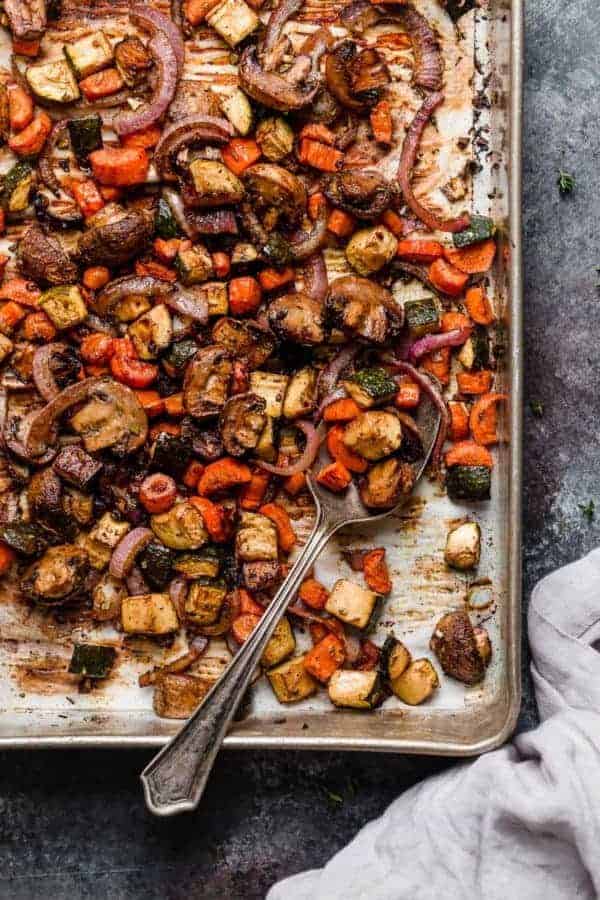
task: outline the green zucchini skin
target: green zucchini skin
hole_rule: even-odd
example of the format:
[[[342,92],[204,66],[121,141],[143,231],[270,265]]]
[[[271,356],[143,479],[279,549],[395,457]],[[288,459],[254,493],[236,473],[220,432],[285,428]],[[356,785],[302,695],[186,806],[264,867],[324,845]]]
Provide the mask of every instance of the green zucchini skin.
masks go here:
[[[394,396],[398,389],[395,381],[384,368],[374,367],[360,370],[353,375],[351,380],[357,384],[375,401],[384,401]]]
[[[31,556],[39,554],[47,547],[49,542],[42,529],[37,525],[20,522],[16,522],[11,524],[0,527],[0,539],[15,551],[26,556]]]
[[[26,161],[20,161],[15,164],[7,173],[4,178],[2,194],[3,201],[3,205],[9,213],[14,212],[20,212],[26,209],[29,202],[29,197],[33,183],[33,172],[31,166]]]
[[[166,240],[179,236],[179,229],[173,213],[169,204],[164,198],[160,198],[157,204],[155,216],[155,229],[158,236]]]
[[[452,467],[447,471],[446,482],[448,496],[453,500],[460,500],[481,501],[490,499],[491,481],[491,470],[484,466],[465,466],[457,465]]]
[[[422,337],[426,334],[439,330],[440,324],[440,312],[437,304],[433,298],[422,298],[424,299],[406,302],[404,306],[405,319],[411,335],[414,338]]]
[[[84,158],[90,153],[97,149],[101,149],[103,145],[102,136],[102,120],[99,114],[94,113],[92,114],[71,119],[68,122],[68,128],[71,144],[73,151],[78,158]]]
[[[175,554],[171,549],[166,547],[161,543],[154,541],[148,544],[139,558],[138,563],[144,577],[151,586],[158,590],[162,590],[170,581],[172,577],[172,571],[175,558]]]
[[[76,643],[73,648],[73,652],[68,671],[72,674],[78,674],[89,678],[100,679],[105,678],[110,674],[116,658],[116,651],[114,647],[99,645]]]
[[[189,578],[200,579],[201,577],[216,578],[219,574],[221,567],[221,554],[217,547],[207,546],[198,551],[191,553],[186,553],[178,557],[173,566],[176,572],[180,573]]]
[[[181,375],[187,364],[198,351],[198,345],[193,340],[184,340],[174,343],[165,358],[165,362],[172,368],[177,376]]]
[[[470,225],[464,230],[453,234],[453,243],[456,248],[466,247],[490,238],[494,237],[496,231],[496,227],[492,219],[487,217],[474,215],[471,219]]]

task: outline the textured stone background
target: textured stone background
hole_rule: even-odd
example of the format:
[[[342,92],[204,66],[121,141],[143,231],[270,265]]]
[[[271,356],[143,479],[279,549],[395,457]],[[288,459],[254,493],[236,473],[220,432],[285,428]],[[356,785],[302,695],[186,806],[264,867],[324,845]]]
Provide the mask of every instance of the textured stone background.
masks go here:
[[[225,753],[218,762],[200,812],[189,817],[163,821],[152,819],[143,808],[137,775],[150,756],[149,752],[76,752],[0,753],[0,897],[14,900],[108,898],[112,900],[190,900],[259,900],[274,880],[307,867],[320,866],[365,823],[380,813],[400,791],[449,763],[441,760],[333,753]],[[524,531],[525,595],[542,574],[594,547],[600,536],[600,512],[590,524],[578,506],[600,498],[596,466],[598,425],[595,411],[600,370],[595,340],[600,328],[594,207],[600,192],[598,124],[597,45],[600,11],[596,0],[530,0],[527,12],[527,53],[525,103],[525,281],[526,367]],[[555,178],[560,167],[576,174],[577,188],[571,197],[559,199]],[[521,729],[535,724],[535,704],[526,678]],[[543,402],[543,418],[532,416],[529,401]],[[343,797],[342,805],[329,795]]]

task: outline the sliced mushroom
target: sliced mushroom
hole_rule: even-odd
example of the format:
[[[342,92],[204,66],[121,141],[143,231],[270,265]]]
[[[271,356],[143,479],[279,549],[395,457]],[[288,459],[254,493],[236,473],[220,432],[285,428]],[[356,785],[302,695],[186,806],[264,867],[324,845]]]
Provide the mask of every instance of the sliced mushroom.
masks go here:
[[[245,180],[246,186],[255,200],[260,205],[274,206],[293,220],[297,219],[306,208],[307,200],[306,188],[299,178],[281,166],[267,163],[253,165],[245,171]]]
[[[258,368],[272,353],[275,348],[275,340],[272,334],[255,323],[247,320],[243,321],[223,316],[214,326],[212,332],[212,337],[215,342],[226,349],[235,358],[245,361],[250,369]]]
[[[350,171],[333,176],[325,188],[325,194],[333,204],[351,213],[359,218],[369,220],[378,218],[390,205],[391,193],[390,186],[382,176],[376,173],[365,173]]]
[[[93,226],[80,237],[77,252],[80,263],[85,266],[102,265],[113,267],[122,265],[140,254],[150,242],[154,231],[154,217],[146,210],[130,209],[132,210],[119,212],[109,221],[95,217]]]
[[[411,491],[415,478],[414,471],[410,465],[396,458],[392,457],[376,464],[370,468],[360,484],[360,493],[363,503],[370,508],[389,509],[399,503],[401,499]]]
[[[430,641],[430,647],[436,654],[445,673],[467,684],[476,684],[483,679],[489,656],[487,651],[482,654],[479,649],[478,640],[468,614],[463,609],[444,615],[437,623]]]
[[[403,322],[402,308],[396,306],[389,291],[368,279],[351,276],[344,276],[332,282],[327,302],[327,310],[332,324],[350,337],[378,344],[382,344],[398,336]]]
[[[265,412],[265,400],[254,393],[235,395],[226,402],[220,417],[220,428],[225,449],[231,456],[240,456],[256,447],[267,420]]]
[[[253,99],[267,107],[285,112],[301,109],[311,103],[321,86],[321,80],[318,71],[318,58],[303,83],[299,85],[290,81],[285,77],[274,72],[268,72],[263,69],[258,61],[255,47],[247,47],[242,54],[238,69],[238,76],[241,88]]]
[[[324,309],[321,303],[305,294],[299,292],[281,297],[270,304],[268,315],[270,324],[274,331],[283,339],[304,345],[319,345],[325,340],[324,323]]]
[[[377,103],[380,97],[380,88],[390,80],[387,70],[375,49],[369,48],[360,52],[357,44],[351,39],[342,40],[326,57],[325,72],[328,90],[343,107],[355,112],[364,112]]]
[[[233,363],[232,356],[223,348],[216,346],[210,346],[199,350],[187,367],[183,384],[184,404],[188,412],[196,418],[204,418],[218,414],[228,398],[230,380],[233,369]]]
[[[88,554],[83,548],[73,544],[65,544],[47,549],[43,556],[31,565],[25,573],[20,586],[24,595],[35,602],[47,605],[60,605],[80,596],[84,589],[86,576],[89,570]]]
[[[43,284],[47,283],[53,285],[72,284],[78,280],[78,270],[63,247],[59,239],[46,233],[37,223],[27,228],[19,242],[17,250],[17,258],[20,269],[24,276]]]
[[[27,488],[27,498],[30,510],[34,517],[47,519],[62,512],[62,485],[61,481],[52,468],[47,468],[33,474]]]

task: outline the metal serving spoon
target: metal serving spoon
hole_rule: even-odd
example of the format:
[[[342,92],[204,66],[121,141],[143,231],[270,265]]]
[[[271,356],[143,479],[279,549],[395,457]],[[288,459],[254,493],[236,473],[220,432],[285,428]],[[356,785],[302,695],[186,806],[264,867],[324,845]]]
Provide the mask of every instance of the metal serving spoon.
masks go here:
[[[160,751],[143,771],[141,777],[148,809],[156,815],[167,816],[194,809],[200,801],[215,759],[238,706],[253,676],[268,641],[308,571],[333,534],[345,525],[381,519],[397,511],[404,505],[408,495],[395,507],[380,514],[371,514],[361,501],[356,485],[352,483],[344,494],[335,494],[319,486],[313,473],[309,471],[307,480],[316,505],[316,519],[313,531],[282,585],[262,616],[260,622],[194,713],[175,737]],[[417,484],[430,457],[440,425],[440,413],[425,394],[416,419],[423,442],[424,457],[412,464]]]

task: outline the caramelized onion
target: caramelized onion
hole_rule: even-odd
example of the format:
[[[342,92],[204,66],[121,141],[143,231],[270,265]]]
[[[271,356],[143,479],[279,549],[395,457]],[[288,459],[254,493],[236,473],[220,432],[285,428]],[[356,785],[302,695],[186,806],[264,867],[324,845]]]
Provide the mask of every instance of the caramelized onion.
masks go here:
[[[318,210],[317,217],[314,222],[311,231],[303,234],[290,242],[290,249],[293,259],[297,261],[304,260],[316,253],[320,250],[324,243],[327,235],[327,225],[328,213],[326,203],[321,203]]]
[[[157,31],[151,39],[148,46],[158,70],[157,85],[153,96],[148,104],[139,110],[120,113],[115,117],[112,124],[115,131],[121,137],[146,129],[155,124],[167,110],[175,95],[178,77],[178,66],[177,57],[168,35],[163,31]]]
[[[389,361],[389,363],[395,370],[410,377],[430,398],[440,413],[440,425],[432,453],[431,460],[434,470],[439,472],[443,447],[446,439],[449,421],[448,409],[441,393],[432,380],[409,363],[401,360]]]
[[[195,114],[185,117],[167,126],[164,130],[156,147],[154,155],[154,162],[164,181],[177,181],[177,175],[173,168],[173,164],[178,154],[187,147],[204,143],[226,143],[233,135],[233,130],[229,122],[222,118],[200,114]]]
[[[61,185],[54,171],[54,164],[53,155],[58,141],[65,135],[68,119],[61,119],[54,124],[51,132],[38,159],[38,168],[41,179],[46,186],[51,190],[53,194],[58,195],[61,190]]]
[[[268,463],[261,460],[257,460],[257,465],[270,473],[284,477],[286,477],[303,472],[311,466],[315,459],[319,450],[320,440],[315,428],[311,422],[299,419],[293,424],[303,432],[306,438],[306,445],[304,450],[300,457],[293,463],[279,466]]]
[[[442,88],[443,63],[437,38],[434,31],[423,16],[410,6],[406,6],[401,13],[401,19],[407,30],[412,41],[415,64],[413,74],[413,83],[417,86],[429,90],[438,91]]]
[[[163,32],[168,38],[176,58],[178,75],[182,74],[185,56],[185,49],[181,33],[174,23],[168,17],[157,10],[145,5],[133,7],[129,15],[132,22],[153,34],[159,31]]]
[[[153,533],[149,528],[141,527],[137,527],[126,534],[119,542],[114,549],[109,564],[109,572],[112,577],[119,579],[124,579],[131,571],[134,565],[136,557],[147,545],[154,537]]]
[[[409,347],[408,352],[409,359],[414,362],[424,355],[434,352],[445,347],[454,347],[462,345],[470,335],[472,329],[469,325],[462,328],[454,329],[445,333],[437,334],[429,334],[416,341]]]
[[[304,269],[304,292],[313,299],[322,302],[325,300],[328,289],[328,280],[326,267],[323,255],[320,251],[306,258]]]
[[[201,324],[207,324],[209,315],[208,303],[205,297],[201,296],[197,296],[178,286],[164,297],[165,304],[182,316],[186,316]]]

